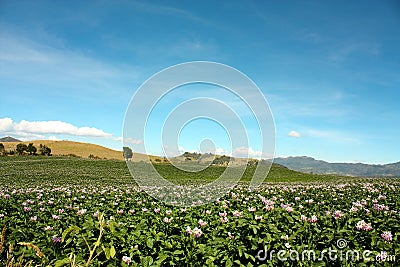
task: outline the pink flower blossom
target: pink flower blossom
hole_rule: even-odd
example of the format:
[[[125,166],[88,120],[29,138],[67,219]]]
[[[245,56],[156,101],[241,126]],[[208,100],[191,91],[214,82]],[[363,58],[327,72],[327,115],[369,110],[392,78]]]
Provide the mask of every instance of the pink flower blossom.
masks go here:
[[[242,212],[240,212],[236,210],[237,211],[233,211],[232,214],[234,217],[242,217]]]
[[[275,209],[274,208],[274,206],[272,205],[267,205],[266,207],[265,205],[265,210],[268,211]]]
[[[330,211],[326,211],[325,214],[326,216],[330,216],[331,214],[331,212]]]
[[[337,220],[343,217],[344,215],[341,211],[337,210],[333,213],[334,220],[335,219]]]
[[[185,231],[187,234],[191,235],[192,234],[192,230],[191,229],[188,225]]]
[[[231,234],[231,232],[228,232],[228,238],[230,239],[234,239],[234,235]]]
[[[198,238],[203,234],[201,229],[196,227],[192,230],[192,232],[194,237]]]
[[[226,217],[227,216],[227,212],[225,211],[223,212],[219,212],[219,216],[222,217]]]
[[[356,225],[357,230],[361,230],[368,231],[372,230],[372,228],[371,224],[366,223],[364,220],[360,220],[362,221],[359,221]]]
[[[226,217],[221,217],[220,220],[223,224],[224,223],[228,222],[228,218]]]
[[[173,217],[169,218],[168,217],[164,217],[163,220],[163,222],[168,224],[172,222],[171,221],[173,220]]]
[[[122,259],[123,262],[129,265],[131,262],[131,257],[125,256],[123,256]]]
[[[294,208],[293,208],[289,206],[284,209],[288,212],[293,212],[294,210]]]
[[[312,215],[310,219],[308,221],[312,223],[316,223],[318,220],[317,216],[316,215]]]
[[[350,209],[351,214],[352,213],[354,213],[358,212],[358,208],[354,206]]]
[[[86,213],[87,211],[87,209],[82,209],[77,211],[77,215],[82,215]]]
[[[62,238],[60,237],[55,236],[53,237],[52,238],[53,243],[61,243],[62,242]]]
[[[374,204],[373,207],[373,209],[378,210],[376,211],[389,210],[389,207],[382,204]]]
[[[206,222],[201,219],[198,221],[198,224],[202,227],[206,226],[207,224],[207,222]]]
[[[386,241],[391,242],[393,237],[391,233],[392,232],[387,231],[383,233],[382,232],[381,237]]]

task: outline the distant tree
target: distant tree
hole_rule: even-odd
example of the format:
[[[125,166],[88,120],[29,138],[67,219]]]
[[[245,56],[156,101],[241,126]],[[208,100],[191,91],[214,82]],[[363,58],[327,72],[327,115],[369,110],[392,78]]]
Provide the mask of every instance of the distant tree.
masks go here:
[[[26,150],[27,152],[27,146],[24,144],[20,143],[17,145],[16,152],[20,155],[22,155]]]
[[[3,144],[1,142],[0,144],[0,154],[3,154],[1,155],[5,154],[5,148]]]
[[[29,145],[28,145],[26,150],[29,154],[30,155],[35,155],[37,151],[36,147],[32,145],[34,144],[33,143],[29,143]]]
[[[133,153],[131,148],[127,147],[123,147],[123,155],[126,161],[127,160],[128,160],[132,158],[133,157]]]
[[[258,160],[253,159],[248,161],[247,166],[257,166],[259,162],[258,161]]]
[[[212,164],[217,165],[226,165],[230,162],[231,158],[231,157],[223,155],[223,156],[218,157],[213,160]]]
[[[48,147],[44,145],[40,144],[39,149],[39,153],[42,154],[40,155],[51,156],[51,149]]]

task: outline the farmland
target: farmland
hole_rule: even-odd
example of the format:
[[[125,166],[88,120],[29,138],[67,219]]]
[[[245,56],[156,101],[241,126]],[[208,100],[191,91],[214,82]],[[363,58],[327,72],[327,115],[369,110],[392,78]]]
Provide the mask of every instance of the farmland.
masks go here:
[[[32,262],[32,266],[236,266],[346,266],[399,265],[400,251],[399,239],[400,181],[396,179],[368,179],[304,174],[292,171],[275,164],[262,186],[255,191],[250,191],[247,186],[255,168],[248,168],[241,182],[229,194],[207,205],[196,207],[182,207],[168,206],[150,197],[136,185],[123,160],[95,160],[60,157],[39,157],[0,157],[0,226],[3,230],[1,266],[13,261],[15,267],[20,259],[24,264]],[[224,171],[223,167],[211,166],[198,176],[174,169],[170,164],[160,164],[155,167],[166,178],[177,183],[194,184],[215,179]],[[303,251],[315,251],[315,261],[300,258]],[[359,253],[359,259],[344,257],[347,252]],[[281,250],[286,253],[278,257],[277,252]]]

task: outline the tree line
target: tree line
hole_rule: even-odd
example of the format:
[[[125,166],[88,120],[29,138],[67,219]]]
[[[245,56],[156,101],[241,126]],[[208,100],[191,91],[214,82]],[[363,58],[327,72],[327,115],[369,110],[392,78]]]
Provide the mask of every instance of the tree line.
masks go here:
[[[17,144],[16,149],[12,150],[6,151],[4,146],[1,142],[0,145],[0,154],[3,155],[16,155],[14,154],[21,155],[26,155],[24,154],[31,155],[37,155],[39,154],[45,156],[51,156],[51,148],[50,148],[45,145],[40,144],[38,149],[32,144],[34,143],[29,143],[28,145],[21,143]]]

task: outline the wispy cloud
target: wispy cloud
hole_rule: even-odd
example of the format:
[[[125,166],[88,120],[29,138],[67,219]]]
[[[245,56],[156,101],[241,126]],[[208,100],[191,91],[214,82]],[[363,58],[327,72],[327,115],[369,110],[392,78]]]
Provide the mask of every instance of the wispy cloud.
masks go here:
[[[344,62],[344,61],[349,59],[350,58],[354,55],[359,54],[371,56],[376,56],[380,54],[380,48],[378,44],[373,43],[353,42],[354,43],[341,44],[337,45],[334,47],[332,47],[332,50],[328,56],[328,60],[331,62],[335,63]]]
[[[79,92],[76,96],[86,93],[97,92],[111,93],[121,89],[121,82],[134,81],[138,76],[138,70],[131,66],[122,65],[111,65],[98,58],[89,56],[88,53],[83,53],[63,47],[47,40],[33,39],[26,36],[22,37],[16,34],[7,33],[0,33],[0,62],[8,67],[0,70],[0,78],[4,82],[16,80],[26,84],[39,85],[43,88],[50,87],[59,94],[67,92],[58,89],[67,87],[69,96],[73,92]]]
[[[354,137],[348,133],[342,132],[343,131],[329,130],[309,129],[305,131],[308,136],[319,138],[326,139],[327,139],[331,141],[339,143],[354,144],[359,144],[363,142],[358,138]]]

